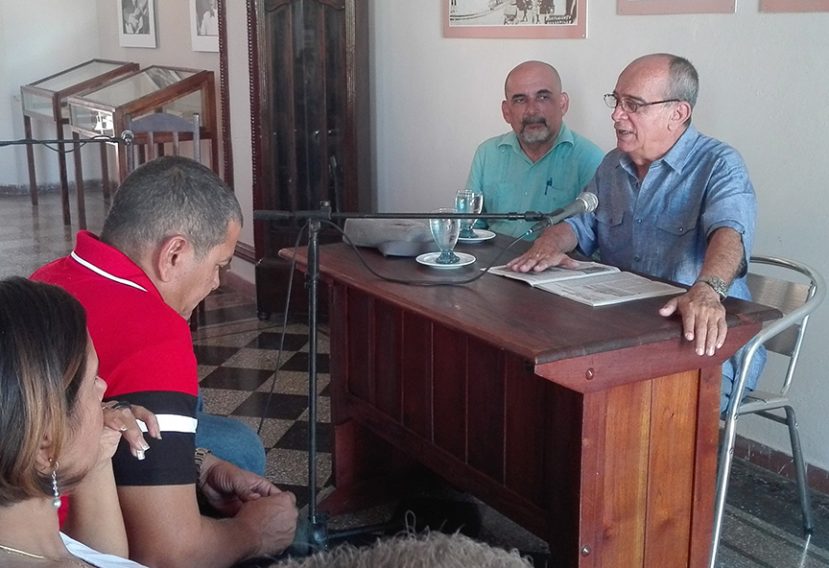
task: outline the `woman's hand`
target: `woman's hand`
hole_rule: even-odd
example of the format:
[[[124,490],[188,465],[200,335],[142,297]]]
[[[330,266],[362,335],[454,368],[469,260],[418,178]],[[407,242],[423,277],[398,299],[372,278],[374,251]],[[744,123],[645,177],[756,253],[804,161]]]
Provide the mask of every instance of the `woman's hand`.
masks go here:
[[[144,437],[138,423],[140,419],[146,426],[147,432],[152,438],[161,439],[160,431],[157,420],[154,414],[142,406],[115,400],[103,402],[102,407],[105,428],[102,438],[102,452],[110,459],[114,454],[121,436],[129,443],[131,454],[140,460],[144,460],[144,454],[150,447]],[[120,434],[113,440],[107,433],[108,429]]]

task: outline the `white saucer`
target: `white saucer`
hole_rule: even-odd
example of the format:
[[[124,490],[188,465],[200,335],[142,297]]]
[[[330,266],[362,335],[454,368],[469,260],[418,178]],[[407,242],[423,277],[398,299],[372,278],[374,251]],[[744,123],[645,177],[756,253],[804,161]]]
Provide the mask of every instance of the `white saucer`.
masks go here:
[[[474,263],[477,259],[473,255],[460,252],[454,252],[459,258],[458,263],[448,264],[439,264],[435,261],[441,253],[438,252],[431,252],[422,254],[416,257],[416,261],[421,264],[438,269],[456,269]]]
[[[459,242],[470,243],[479,243],[493,238],[497,235],[493,232],[488,230],[482,229],[473,229],[476,236],[475,238],[469,237],[470,238],[459,237]]]

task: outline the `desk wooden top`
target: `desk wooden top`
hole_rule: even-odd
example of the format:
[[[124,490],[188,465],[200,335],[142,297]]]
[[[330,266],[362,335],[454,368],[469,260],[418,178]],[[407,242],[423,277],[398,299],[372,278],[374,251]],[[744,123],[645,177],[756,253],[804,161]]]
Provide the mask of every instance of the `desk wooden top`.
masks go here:
[[[455,250],[475,255],[476,263],[458,269],[442,270],[420,265],[414,258],[384,257],[373,248],[358,248],[356,252],[344,242],[320,246],[320,273],[323,281],[335,281],[372,294],[386,302],[408,309],[449,328],[454,328],[515,353],[539,366],[567,359],[580,358],[658,343],[673,342],[691,358],[696,357],[690,344],[681,338],[681,323],[678,317],[663,318],[657,311],[666,301],[666,297],[645,299],[611,306],[593,308],[532,287],[524,282],[488,274],[471,283],[459,283],[476,275],[491,263],[504,264],[529,245],[522,242],[510,250],[504,249],[512,240],[500,235],[495,239],[478,244],[459,244]],[[740,344],[722,350],[724,355],[712,358],[711,362],[718,364],[759,330],[760,322],[780,317],[779,311],[761,305],[735,299],[726,299],[730,344],[732,335]],[[356,253],[379,275],[422,285],[410,285],[386,281],[370,272],[360,261]],[[297,249],[296,259],[303,271],[307,262],[307,249]],[[294,249],[281,249],[280,257],[293,258]],[[439,282],[457,284],[435,286]]]

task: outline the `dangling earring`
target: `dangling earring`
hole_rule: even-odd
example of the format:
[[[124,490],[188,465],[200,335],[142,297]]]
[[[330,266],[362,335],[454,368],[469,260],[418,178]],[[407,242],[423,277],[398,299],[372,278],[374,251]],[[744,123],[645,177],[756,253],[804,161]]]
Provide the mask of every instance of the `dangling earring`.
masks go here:
[[[61,504],[61,498],[58,486],[57,478],[57,474],[58,462],[55,462],[51,476],[52,478],[52,485],[53,497],[52,504],[55,509],[60,508]]]

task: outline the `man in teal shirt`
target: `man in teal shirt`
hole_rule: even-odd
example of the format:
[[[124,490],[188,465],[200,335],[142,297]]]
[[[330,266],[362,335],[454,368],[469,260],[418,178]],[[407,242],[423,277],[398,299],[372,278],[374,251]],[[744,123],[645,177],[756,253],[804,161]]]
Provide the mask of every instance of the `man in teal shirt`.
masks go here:
[[[505,99],[502,103],[502,115],[514,131],[487,140],[479,146],[474,157],[466,188],[484,194],[484,211],[490,213],[522,212],[529,211],[551,212],[572,202],[591,179],[604,154],[595,144],[569,129],[562,121],[569,107],[569,97],[562,89],[560,76],[554,67],[541,61],[528,61],[518,65],[508,75],[505,82]],[[525,235],[534,222],[497,220],[489,222],[489,228],[498,233],[515,236]],[[531,233],[526,238],[535,239],[539,234]]]

